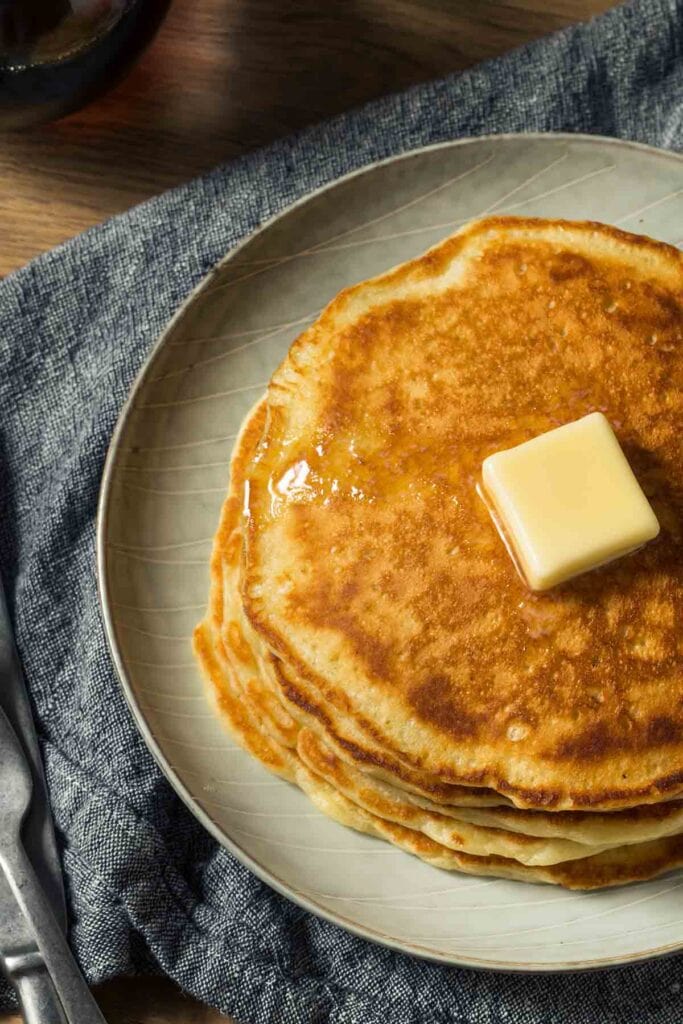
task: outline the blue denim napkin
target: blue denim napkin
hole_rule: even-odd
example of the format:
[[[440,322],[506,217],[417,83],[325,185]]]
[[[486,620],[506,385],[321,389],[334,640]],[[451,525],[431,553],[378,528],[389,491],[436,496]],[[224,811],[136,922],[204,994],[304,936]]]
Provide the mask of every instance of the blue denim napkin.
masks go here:
[[[608,1024],[664,1024],[683,1021],[680,957],[614,971],[578,976],[514,976],[452,968],[417,961],[353,937],[275,895],[211,839],[181,805],[145,749],[124,702],[105,646],[96,593],[94,549],[96,499],[105,452],[120,407],[152,343],[174,310],[218,258],[263,220],[311,190],[354,168],[414,147],[472,134],[531,130],[596,132],[683,150],[683,0],[640,0],[458,76],[413,88],[250,155],[104,224],[36,260],[0,284],[0,560],[36,714],[54,812],[62,843],[74,949],[91,983],[125,973],[162,971],[190,993],[244,1022],[402,1024]]]

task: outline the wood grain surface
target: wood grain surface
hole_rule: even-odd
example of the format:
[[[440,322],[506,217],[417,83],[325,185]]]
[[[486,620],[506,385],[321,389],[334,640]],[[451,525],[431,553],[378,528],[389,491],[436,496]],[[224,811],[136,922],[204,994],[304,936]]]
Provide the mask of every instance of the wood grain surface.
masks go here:
[[[89,109],[53,125],[0,135],[0,277],[26,262],[31,257],[115,213],[278,136],[383,94],[487,59],[552,30],[612,6],[612,0],[352,0],[208,0],[176,0],[156,40],[125,82]]]
[[[51,126],[0,136],[0,276],[6,275],[32,257],[96,223],[213,166],[289,132],[380,95],[426,79],[459,70],[613,6],[613,0],[336,0],[321,5],[319,0],[174,0],[169,16],[149,51],[121,86],[87,110]],[[216,1024],[226,1019],[186,998],[168,982],[157,979],[128,979],[106,984],[97,993],[110,1024]],[[18,1023],[18,1018],[0,1015],[0,1024]]]

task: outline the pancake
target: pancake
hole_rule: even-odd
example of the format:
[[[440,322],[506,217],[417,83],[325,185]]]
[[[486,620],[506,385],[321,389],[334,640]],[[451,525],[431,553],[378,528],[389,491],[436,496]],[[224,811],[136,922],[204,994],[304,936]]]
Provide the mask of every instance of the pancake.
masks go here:
[[[306,767],[290,749],[281,746],[265,732],[257,719],[235,690],[227,686],[225,677],[212,656],[211,630],[206,620],[195,631],[195,651],[216,696],[220,694],[221,715],[234,737],[259,761],[272,772],[298,785],[321,811],[339,823],[363,833],[388,841],[438,868],[469,874],[562,885],[571,889],[594,889],[652,878],[683,865],[683,840],[680,836],[632,846],[621,847],[571,862],[541,867],[524,865],[514,860],[494,855],[476,856],[450,849],[417,831],[383,819],[359,807]]]
[[[302,763],[294,752],[280,745],[270,736],[237,691],[226,685],[225,677],[212,656],[211,630],[205,620],[195,631],[195,651],[215,693],[220,695],[221,716],[233,735],[244,748],[272,772],[298,785],[321,811],[339,823],[363,833],[388,841],[438,868],[472,875],[491,876],[530,882],[556,884],[571,889],[595,889],[652,878],[683,865],[683,837],[677,836],[646,843],[619,847],[577,860],[545,866],[531,866],[497,855],[478,856],[446,847],[420,832],[380,817],[358,806]]]
[[[556,838],[540,838],[513,831],[476,825],[449,817],[435,811],[417,806],[409,801],[397,789],[393,791],[345,765],[310,730],[302,729],[298,737],[297,752],[302,761],[308,768],[357,806],[388,822],[400,825],[421,833],[446,848],[479,856],[495,855],[518,861],[523,864],[543,866],[586,857],[608,848],[609,844],[601,848]]]
[[[508,815],[508,826],[515,823],[509,819],[567,821],[573,817],[594,824],[600,819],[624,819],[624,813],[611,815],[527,813],[504,807],[481,810],[450,808],[455,822],[431,807],[419,808],[406,800],[406,794],[355,772],[339,761],[319,737],[290,718],[268,690],[259,671],[258,664],[235,618],[239,606],[238,573],[240,561],[243,474],[263,429],[265,407],[262,401],[248,418],[238,440],[232,462],[229,492],[223,507],[211,561],[211,588],[208,614],[195,633],[195,648],[221,713],[233,736],[268,769],[304,789],[320,808],[345,824],[396,843],[437,866],[478,874],[491,874],[586,887],[609,884],[588,874],[558,875],[558,864],[583,857],[605,872],[605,862],[596,860],[597,846],[584,845],[585,833],[566,843],[560,833],[547,832],[538,837],[495,822],[467,821],[467,815]],[[621,882],[627,869],[634,877],[649,877],[647,872],[669,870],[677,845],[665,847],[648,845],[647,859],[615,853]],[[530,874],[528,868],[555,868],[555,874]],[[619,837],[613,832],[601,837],[603,848]]]
[[[271,652],[264,652],[249,625],[242,618],[242,634],[254,652],[261,676],[292,717],[321,735],[329,747],[345,762],[384,782],[391,784],[442,807],[470,807],[513,806],[506,797],[487,787],[442,783],[435,777],[408,767],[373,741],[350,719],[343,722],[336,718],[333,710],[319,694],[315,693]]]
[[[525,865],[502,857],[477,857],[447,849],[420,833],[377,817],[359,808],[314,774],[301,773],[297,781],[320,810],[346,826],[388,841],[438,868],[472,875],[497,877],[520,881],[560,885],[571,890],[590,890],[617,886],[653,878],[683,866],[683,837],[677,836],[642,844],[620,847],[586,858],[543,867]]]
[[[683,504],[683,365],[680,354],[683,301],[683,256],[672,247],[597,224],[498,218],[476,222],[414,261],[340,294],[294,345],[269,384],[262,441],[248,471],[249,498],[241,579],[243,605],[252,629],[292,684],[300,687],[307,714],[328,737],[352,733],[368,766],[380,750],[385,780],[405,788],[405,771],[443,785],[496,791],[520,808],[598,811],[635,807],[683,794],[683,685],[681,515]],[[597,409],[606,413],[663,527],[659,539],[640,551],[543,594],[528,594],[505,551],[475,488],[483,458]]]
[[[323,812],[344,825],[395,844],[436,867],[475,875],[494,876],[562,885],[569,888],[590,889],[652,877],[680,865],[683,860],[683,844],[678,837],[604,851],[567,862],[547,864],[526,863],[494,852],[474,854],[463,848],[446,846],[420,829],[384,816],[388,809],[366,794],[365,799],[376,811],[369,810],[340,791],[339,764],[325,752],[319,739],[307,729],[298,729],[298,750],[291,748],[292,733],[270,717],[278,708],[268,700],[264,703],[256,696],[259,686],[254,666],[233,632],[226,646],[222,633],[224,610],[230,606],[230,587],[225,585],[227,564],[234,561],[239,548],[240,476],[240,453],[253,443],[262,406],[244,427],[233,463],[230,492],[223,508],[211,563],[211,596],[208,614],[195,632],[195,649],[223,719],[237,741],[268,770],[299,786]],[[487,839],[494,850],[514,850],[500,842],[499,830],[480,829],[479,843]],[[334,773],[323,765],[326,759],[334,766]],[[610,816],[582,815],[592,820]],[[301,751],[307,754],[308,765],[300,757]],[[344,783],[347,794],[355,788]],[[563,818],[540,812],[538,816]],[[329,784],[333,776],[337,785]]]
[[[244,694],[262,714],[267,729],[278,741],[290,746],[296,745],[296,723],[306,724],[307,719],[303,709],[291,703],[277,684],[282,667],[263,647],[244,616],[239,589],[242,538],[241,527],[244,476],[263,429],[266,413],[265,402],[260,401],[246,418],[236,443],[231,465],[229,492],[223,507],[213,550],[211,568],[211,587],[208,619],[213,624],[214,656],[241,681]],[[494,806],[508,803],[505,797],[487,789],[439,784],[437,780],[404,769],[395,761],[392,777],[403,776],[406,784],[420,794],[455,805],[472,806]],[[363,766],[373,770],[377,767],[369,763],[367,752],[354,744],[354,738],[364,739],[350,730],[345,730],[339,736],[326,732],[327,741],[353,764],[357,753],[363,753]],[[378,750],[373,753],[378,762],[388,755]],[[315,727],[320,724],[318,719],[312,718]]]

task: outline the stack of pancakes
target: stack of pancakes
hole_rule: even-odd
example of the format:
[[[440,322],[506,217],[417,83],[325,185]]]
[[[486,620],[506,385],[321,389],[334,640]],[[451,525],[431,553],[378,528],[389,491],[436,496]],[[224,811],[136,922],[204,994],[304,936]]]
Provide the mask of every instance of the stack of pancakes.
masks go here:
[[[440,868],[592,889],[651,877],[683,864],[683,256],[671,247],[594,223],[491,218],[474,222],[423,256],[340,294],[294,344],[243,427],[233,453],[229,488],[213,550],[209,610],[195,632],[195,649],[227,725],[247,750],[273,772],[300,786],[321,810],[346,825],[396,844]],[[638,552],[545,593],[531,593],[519,578],[477,489],[483,458],[596,410],[604,411],[660,521],[660,537]]]

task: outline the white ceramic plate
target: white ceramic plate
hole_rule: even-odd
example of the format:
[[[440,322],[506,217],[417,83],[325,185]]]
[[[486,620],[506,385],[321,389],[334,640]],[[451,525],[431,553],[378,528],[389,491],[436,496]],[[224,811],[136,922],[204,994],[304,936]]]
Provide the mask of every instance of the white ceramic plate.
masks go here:
[[[448,144],[414,152],[351,175],[303,200],[263,227],[219,264],[181,309],[157,345],[130,396],[113,439],[102,486],[98,540],[99,569],[104,616],[112,653],[141,733],[170,781],[197,818],[262,879],[303,906],[361,935],[405,951],[453,963],[504,969],[546,970],[604,966],[648,957],[683,947],[683,881],[676,874],[654,882],[588,895],[567,893],[547,886],[471,878],[439,871],[382,842],[349,831],[320,815],[301,792],[271,776],[231,741],[211,711],[190,648],[190,635],[205,607],[211,542],[226,485],[228,459],[236,430],[295,336],[341,288],[416,255],[471,218],[489,211],[600,220],[674,243],[683,242],[683,158],[644,147],[581,136],[501,136]]]

